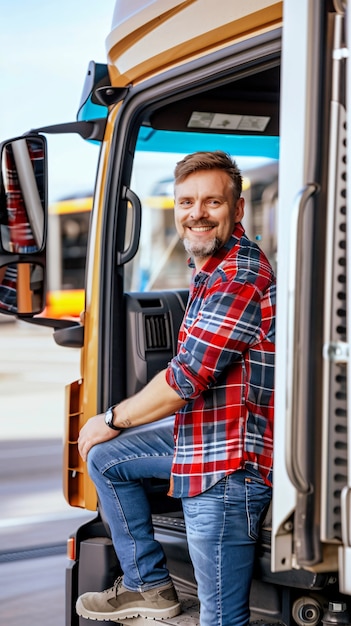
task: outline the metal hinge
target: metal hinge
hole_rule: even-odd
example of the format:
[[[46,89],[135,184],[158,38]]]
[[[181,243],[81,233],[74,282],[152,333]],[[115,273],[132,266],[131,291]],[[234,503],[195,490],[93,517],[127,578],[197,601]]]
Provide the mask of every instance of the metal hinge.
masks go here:
[[[341,341],[337,342],[333,342],[323,345],[323,358],[333,363],[341,364],[349,362],[349,354],[350,356],[349,344],[346,342]]]

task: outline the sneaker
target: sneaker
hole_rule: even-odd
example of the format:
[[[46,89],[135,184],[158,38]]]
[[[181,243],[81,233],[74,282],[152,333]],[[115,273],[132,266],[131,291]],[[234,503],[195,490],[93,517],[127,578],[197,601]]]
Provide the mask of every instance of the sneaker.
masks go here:
[[[78,615],[87,619],[114,621],[118,622],[121,619],[136,617],[147,617],[161,620],[177,616],[181,611],[181,606],[174,587],[172,581],[162,586],[142,592],[127,590],[122,583],[122,578],[118,578],[112,588],[101,592],[89,592],[82,595],[78,598],[76,605],[76,610]]]

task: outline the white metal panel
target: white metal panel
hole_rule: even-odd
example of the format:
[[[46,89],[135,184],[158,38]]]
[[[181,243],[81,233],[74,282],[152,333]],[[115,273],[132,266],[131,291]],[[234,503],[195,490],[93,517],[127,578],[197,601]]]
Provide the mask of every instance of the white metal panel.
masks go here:
[[[296,497],[295,489],[289,478],[286,467],[286,450],[289,440],[286,417],[287,396],[290,391],[287,386],[289,360],[293,357],[288,352],[288,335],[291,330],[289,326],[292,322],[288,315],[290,303],[289,285],[290,259],[294,252],[291,248],[291,222],[299,194],[305,185],[305,140],[307,136],[306,104],[308,88],[309,9],[312,3],[307,0],[285,0],[283,15],[282,73],[280,120],[280,147],[278,229],[278,264],[277,282],[278,286],[277,307],[276,363],[275,423],[274,440],[274,478],[272,536],[272,571],[278,571],[292,569],[292,537],[289,531],[288,520],[295,507]]]
[[[112,22],[111,33],[108,40],[113,45],[123,38],[129,35],[149,22],[176,7],[183,4],[187,4],[189,0],[132,0],[116,0]]]
[[[351,594],[351,395],[350,391],[351,387],[350,345],[351,337],[351,218],[351,196],[350,191],[351,169],[351,125],[348,119],[348,114],[351,102],[351,62],[350,58],[351,24],[351,13],[349,3],[346,13],[346,40],[347,48],[341,52],[347,58],[346,73],[346,92],[347,126],[346,134],[347,140],[347,195],[346,199],[347,213],[347,269],[346,273],[347,279],[347,300],[346,304],[347,314],[347,337],[348,351],[347,384],[348,391],[347,396],[347,420],[348,442],[348,484],[344,488],[342,495],[342,536],[343,544],[339,549],[340,590],[344,593]]]
[[[122,44],[114,61],[120,74],[126,74],[132,68],[144,62],[148,56],[152,57],[165,54],[173,48],[182,45],[186,46],[188,42],[210,32],[251,15],[267,8],[282,4],[280,0],[247,0],[243,2],[228,2],[228,0],[196,0],[192,2],[175,0],[155,0],[151,2],[137,2],[135,12],[125,9],[123,0],[117,0],[111,32],[106,39],[106,49],[108,54],[127,37],[135,34],[134,41],[128,41],[128,45]],[[161,19],[164,13],[179,6],[179,12],[173,14],[171,18],[166,20]],[[145,26],[156,18],[160,18],[159,24],[149,29]]]

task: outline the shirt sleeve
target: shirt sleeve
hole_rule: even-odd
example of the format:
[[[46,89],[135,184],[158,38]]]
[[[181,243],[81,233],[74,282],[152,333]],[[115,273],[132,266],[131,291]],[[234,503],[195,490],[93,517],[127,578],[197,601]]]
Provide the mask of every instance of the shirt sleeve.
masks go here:
[[[232,363],[240,359],[244,351],[260,340],[262,336],[261,323],[261,315],[262,285],[258,286],[253,277],[249,280],[247,276],[236,274],[235,279],[223,281],[216,281],[208,291],[194,320],[185,320],[184,330],[185,338],[179,347],[177,356],[173,358],[168,367],[166,374],[166,379],[169,385],[184,399],[195,399],[205,390],[213,386],[227,367]]]

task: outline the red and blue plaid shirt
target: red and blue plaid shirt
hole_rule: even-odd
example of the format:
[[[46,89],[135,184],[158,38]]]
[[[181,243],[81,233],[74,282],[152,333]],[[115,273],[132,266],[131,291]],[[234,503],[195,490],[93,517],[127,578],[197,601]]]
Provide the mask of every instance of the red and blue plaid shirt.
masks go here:
[[[229,242],[213,255],[193,277],[187,308],[179,334],[177,356],[170,362],[166,375],[167,383],[188,403],[176,414],[175,431],[175,452],[172,470],[170,494],[175,497],[194,496],[208,489],[225,476],[239,469],[254,467],[268,485],[272,484],[273,429],[274,405],[275,305],[276,288],[274,273],[264,254],[257,245],[248,239],[241,224],[237,224]]]

